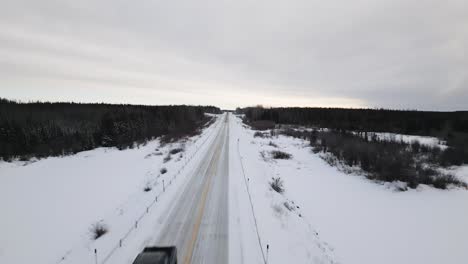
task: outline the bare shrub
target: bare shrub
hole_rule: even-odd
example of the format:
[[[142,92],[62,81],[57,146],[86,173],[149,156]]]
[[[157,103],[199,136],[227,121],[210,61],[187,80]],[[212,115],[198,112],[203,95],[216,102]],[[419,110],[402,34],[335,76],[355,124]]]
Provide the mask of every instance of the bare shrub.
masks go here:
[[[419,141],[415,140],[413,140],[410,145],[411,145],[411,147],[413,151],[413,152],[418,153],[419,153],[421,149],[421,145]]]
[[[167,173],[167,169],[165,168],[161,168],[160,173],[163,174]]]
[[[271,188],[277,192],[281,194],[284,193],[284,187],[283,180],[279,177],[272,177],[272,181],[270,183]]]
[[[93,239],[96,240],[108,232],[108,228],[105,224],[101,222],[96,222],[98,223],[94,223],[90,228],[90,231]]]
[[[405,186],[398,186],[397,185],[396,190],[400,192],[406,191],[409,189]]]
[[[183,151],[185,149],[181,148],[173,148],[175,149],[171,149],[169,153],[172,154],[176,154]]]
[[[288,153],[280,151],[279,151],[276,150],[271,152],[273,158],[276,159],[291,159],[292,155]]]
[[[254,133],[254,137],[256,137],[265,138],[270,137],[267,133],[263,133],[258,131]]]
[[[159,156],[163,154],[160,152],[152,152],[154,153],[147,154],[145,157],[145,159],[150,158],[154,156]]]
[[[270,136],[273,137],[277,136],[278,134],[276,130],[277,129],[271,129],[270,132]]]
[[[290,211],[293,211],[297,208],[293,205],[292,205],[287,201],[286,201],[282,204]]]
[[[312,152],[315,154],[319,153],[321,150],[321,148],[317,147],[313,146],[315,147],[312,147]]]
[[[258,132],[258,131],[254,133],[254,137],[263,137],[263,133],[262,132]]]
[[[143,187],[144,192],[148,192],[152,190],[152,187],[150,182],[147,182],[144,187],[144,189]]]
[[[278,147],[276,144],[271,141],[270,141],[268,145],[276,148]]]
[[[455,176],[446,174],[445,174],[434,177],[432,184],[435,188],[443,189],[447,189],[447,187],[451,185],[467,187],[466,183],[459,181]]]

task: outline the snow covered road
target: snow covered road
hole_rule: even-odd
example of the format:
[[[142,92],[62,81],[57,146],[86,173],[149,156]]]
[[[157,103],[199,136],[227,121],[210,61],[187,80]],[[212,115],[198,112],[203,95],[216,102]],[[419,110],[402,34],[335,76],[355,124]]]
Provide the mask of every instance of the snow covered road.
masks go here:
[[[228,149],[229,124],[228,117],[224,115],[224,120],[218,131],[210,149],[205,155],[179,197],[175,200],[158,237],[153,241],[153,245],[176,245],[178,250],[178,258],[180,263],[227,263],[228,251]]]

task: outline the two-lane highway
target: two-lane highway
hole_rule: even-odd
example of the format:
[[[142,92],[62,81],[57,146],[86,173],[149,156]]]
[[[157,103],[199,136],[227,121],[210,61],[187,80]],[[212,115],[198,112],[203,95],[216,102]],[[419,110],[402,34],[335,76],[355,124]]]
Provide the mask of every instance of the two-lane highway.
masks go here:
[[[179,263],[185,264],[194,263],[216,264],[228,262],[228,181],[229,113],[220,118],[224,119],[211,146],[200,164],[190,177],[189,181],[175,201],[162,228],[160,234],[153,243],[157,245],[177,245]]]

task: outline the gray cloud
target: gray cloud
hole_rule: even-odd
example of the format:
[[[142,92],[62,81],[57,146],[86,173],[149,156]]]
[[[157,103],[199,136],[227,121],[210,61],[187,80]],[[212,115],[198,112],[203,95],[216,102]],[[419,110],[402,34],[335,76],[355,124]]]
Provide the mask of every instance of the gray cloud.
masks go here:
[[[365,0],[353,1],[249,1],[245,0],[189,1],[121,0],[88,1],[24,1],[2,1],[0,13],[0,96],[27,100],[34,99],[123,102],[153,104],[187,103],[192,104],[213,104],[229,108],[260,103],[268,105],[379,107],[432,110],[447,110],[466,109],[468,74],[468,3],[464,1],[418,1],[414,0],[378,1]]]

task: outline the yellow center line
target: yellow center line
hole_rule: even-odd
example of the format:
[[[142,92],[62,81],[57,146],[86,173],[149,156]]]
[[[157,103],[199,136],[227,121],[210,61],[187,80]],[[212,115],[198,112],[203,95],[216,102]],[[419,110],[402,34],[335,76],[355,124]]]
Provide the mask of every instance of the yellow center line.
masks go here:
[[[201,224],[206,203],[208,192],[210,188],[211,182],[212,176],[213,178],[213,173],[211,173],[208,177],[207,182],[204,188],[201,199],[201,206],[200,206],[196,220],[192,234],[188,249],[185,255],[184,262],[182,263],[186,264],[190,264],[191,262],[192,257],[195,245],[198,235]],[[215,165],[218,162],[213,162],[219,158],[220,154],[219,155],[220,150],[218,148],[214,154],[212,161]],[[207,173],[209,173],[210,169],[211,168],[208,168]]]
[[[202,219],[205,206],[206,206],[206,202],[208,193],[211,183],[212,174],[208,176],[208,179],[202,194],[201,200],[201,204],[196,220],[187,252],[184,259],[184,264],[190,264],[193,252],[197,238],[201,224]]]

